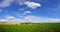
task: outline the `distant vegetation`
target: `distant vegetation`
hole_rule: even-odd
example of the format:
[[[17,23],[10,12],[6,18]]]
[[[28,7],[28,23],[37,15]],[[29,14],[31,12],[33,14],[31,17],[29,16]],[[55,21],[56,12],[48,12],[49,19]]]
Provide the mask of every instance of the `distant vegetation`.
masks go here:
[[[38,24],[40,23],[36,24],[26,24],[14,25],[1,25],[0,23],[0,32],[60,32],[60,23],[48,23],[42,24],[44,23]]]

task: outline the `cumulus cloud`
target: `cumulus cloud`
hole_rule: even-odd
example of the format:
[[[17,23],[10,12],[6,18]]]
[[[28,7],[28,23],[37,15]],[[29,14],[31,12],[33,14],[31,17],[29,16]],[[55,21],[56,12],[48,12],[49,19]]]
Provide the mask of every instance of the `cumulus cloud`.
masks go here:
[[[41,7],[41,4],[39,3],[27,1],[25,1],[21,0],[23,1],[18,1],[19,5],[25,5],[30,8],[34,9],[38,7]]]
[[[27,1],[25,2],[24,2],[28,7],[34,9],[38,7],[41,7],[41,4],[33,2]]]
[[[0,3],[0,7],[6,8],[4,7],[9,7],[14,0],[4,0]]]
[[[14,2],[19,3],[21,5],[26,5],[30,8],[34,9],[38,7],[41,7],[41,5],[42,4],[33,2],[21,0],[4,0],[0,3],[0,7],[3,8],[8,7]]]

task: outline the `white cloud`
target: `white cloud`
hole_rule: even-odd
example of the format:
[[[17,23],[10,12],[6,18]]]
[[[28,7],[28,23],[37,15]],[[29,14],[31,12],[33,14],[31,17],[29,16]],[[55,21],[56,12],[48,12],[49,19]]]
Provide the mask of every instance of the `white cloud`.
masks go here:
[[[14,19],[16,17],[10,16],[5,17],[8,19]]]
[[[4,0],[0,3],[0,7],[6,8],[4,7],[9,7],[14,0]]]
[[[24,14],[31,14],[31,11],[25,11]]]
[[[26,5],[30,8],[34,9],[38,7],[41,7],[41,4],[33,2],[21,0],[3,0],[0,4],[1,9],[2,8],[9,7],[13,2],[18,3],[21,5]]]
[[[20,4],[18,5],[27,5],[27,7],[34,9],[38,7],[41,7],[41,4],[39,3],[27,1],[21,0],[23,1],[16,1]]]
[[[24,18],[26,22],[39,22],[39,20],[40,18],[32,16],[27,16]]]
[[[19,3],[20,5],[24,5],[24,3],[20,1]]]
[[[56,19],[48,18],[41,17],[31,16],[27,16],[23,19],[25,19],[25,21],[29,21],[35,23],[53,23],[60,22],[60,19]]]
[[[27,6],[33,9],[38,8],[36,7],[41,7],[41,4],[33,2],[27,1],[28,2],[24,2]]]
[[[9,22],[14,21],[15,21],[15,17],[11,16],[6,16],[6,21],[8,22],[11,21]]]
[[[56,19],[48,18],[41,17],[31,16],[26,16],[25,18],[21,19],[16,18],[11,16],[10,16],[5,19],[1,19],[1,21],[7,22],[11,21],[9,22],[19,22],[19,23],[23,22],[27,22],[38,23],[59,23],[60,21],[60,19]]]
[[[5,22],[7,20],[4,19],[0,19],[0,22]]]

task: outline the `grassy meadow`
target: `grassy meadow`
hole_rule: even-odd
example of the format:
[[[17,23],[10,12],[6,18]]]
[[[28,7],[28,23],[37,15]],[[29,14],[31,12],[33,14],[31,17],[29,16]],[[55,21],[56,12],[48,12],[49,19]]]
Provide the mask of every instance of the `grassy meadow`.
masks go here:
[[[14,25],[10,25],[8,24],[9,25],[2,24],[4,25],[0,24],[0,32],[60,32],[60,23],[39,23],[41,24],[38,23],[36,24],[24,24],[16,25],[18,24]]]

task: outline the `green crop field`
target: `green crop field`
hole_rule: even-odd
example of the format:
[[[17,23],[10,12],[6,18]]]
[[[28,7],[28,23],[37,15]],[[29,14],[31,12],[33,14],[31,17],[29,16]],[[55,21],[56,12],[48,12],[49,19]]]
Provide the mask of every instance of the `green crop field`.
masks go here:
[[[26,24],[14,25],[1,25],[0,23],[0,32],[60,32],[60,23],[44,23],[46,24],[40,23],[42,24]]]

